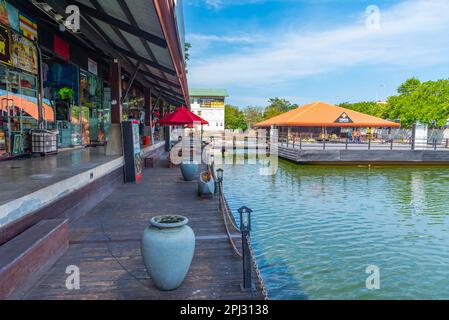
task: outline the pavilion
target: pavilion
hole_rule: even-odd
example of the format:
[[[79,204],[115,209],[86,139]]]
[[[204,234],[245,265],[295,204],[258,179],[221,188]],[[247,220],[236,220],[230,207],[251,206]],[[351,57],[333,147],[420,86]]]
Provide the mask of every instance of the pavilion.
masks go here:
[[[372,130],[376,128],[388,129],[400,127],[400,124],[337,106],[321,102],[316,102],[299,107],[280,115],[257,124],[256,127],[261,128],[273,127],[279,129],[279,135],[298,136],[306,137],[317,140],[328,140],[332,136],[341,139],[345,139],[354,131],[363,131],[362,134],[371,133]]]

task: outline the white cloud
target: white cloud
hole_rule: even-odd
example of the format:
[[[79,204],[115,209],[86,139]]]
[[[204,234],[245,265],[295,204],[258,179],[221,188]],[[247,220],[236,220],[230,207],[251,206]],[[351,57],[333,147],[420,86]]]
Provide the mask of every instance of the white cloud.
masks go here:
[[[255,37],[250,36],[246,35],[236,36],[223,36],[203,34],[189,34],[185,37],[190,41],[212,42],[231,43],[250,43],[257,40]]]
[[[189,3],[191,5],[199,5],[203,4],[207,6],[208,8],[216,10],[220,10],[226,7],[237,5],[239,5],[254,4],[269,1],[271,0],[190,0]]]
[[[308,32],[291,30],[278,34],[266,34],[268,42],[248,48],[244,51],[209,56],[204,59],[194,59],[190,62],[189,79],[191,86],[224,87],[231,85],[245,87],[296,80],[312,75],[322,74],[345,68],[357,66],[426,66],[430,66],[449,61],[449,15],[449,0],[407,0],[386,11],[381,11],[381,29],[375,31],[366,29],[362,11],[359,20],[350,25],[323,32]]]

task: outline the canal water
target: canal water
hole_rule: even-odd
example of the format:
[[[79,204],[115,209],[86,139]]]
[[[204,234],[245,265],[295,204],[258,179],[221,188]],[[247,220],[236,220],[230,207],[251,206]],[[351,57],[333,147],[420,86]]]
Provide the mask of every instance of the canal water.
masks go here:
[[[224,187],[227,199],[238,221],[237,209],[244,204],[254,210],[252,240],[262,275],[272,299],[449,299],[449,167],[359,167],[303,166],[280,160],[278,172],[272,176],[260,176],[258,165],[224,165]],[[379,269],[380,286],[378,290],[366,289],[367,278],[374,275],[366,272],[370,265]],[[369,285],[375,284],[370,277]]]

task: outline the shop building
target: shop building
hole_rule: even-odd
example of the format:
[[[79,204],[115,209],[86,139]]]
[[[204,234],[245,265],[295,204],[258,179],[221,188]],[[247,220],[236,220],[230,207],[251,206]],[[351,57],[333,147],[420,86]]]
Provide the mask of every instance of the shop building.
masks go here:
[[[142,122],[141,135],[148,137],[141,142],[146,143],[163,136],[162,129],[155,125],[157,118],[179,105],[188,103],[187,86],[183,48],[184,34],[182,11],[182,1],[163,0],[159,1],[134,1],[128,4],[117,0],[109,1],[107,6],[97,1],[68,1],[0,0],[0,160],[31,154],[31,129],[46,129],[57,134],[58,149],[103,145],[109,141],[111,124],[119,124],[124,120],[132,118]],[[68,16],[65,9],[70,5],[76,5],[80,12],[80,31],[60,27]],[[117,134],[114,139],[119,140]]]
[[[209,124],[203,127],[205,131],[221,131],[225,130],[225,100],[228,96],[228,92],[224,89],[190,89],[190,96],[191,110],[197,115],[209,122]]]

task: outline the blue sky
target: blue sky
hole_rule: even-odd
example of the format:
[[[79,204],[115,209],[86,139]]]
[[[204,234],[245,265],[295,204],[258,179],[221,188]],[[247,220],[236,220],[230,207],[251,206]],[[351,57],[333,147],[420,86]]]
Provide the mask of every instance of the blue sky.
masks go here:
[[[323,101],[332,103],[374,100],[383,100],[396,93],[397,87],[409,77],[417,77],[423,81],[449,78],[449,0],[368,0],[184,0],[186,40],[192,44],[188,78],[190,88],[227,88],[230,94],[228,102],[244,108],[249,105],[265,106],[269,97],[283,97],[298,105],[316,101]],[[377,28],[367,27],[367,8],[375,4],[380,10]]]

